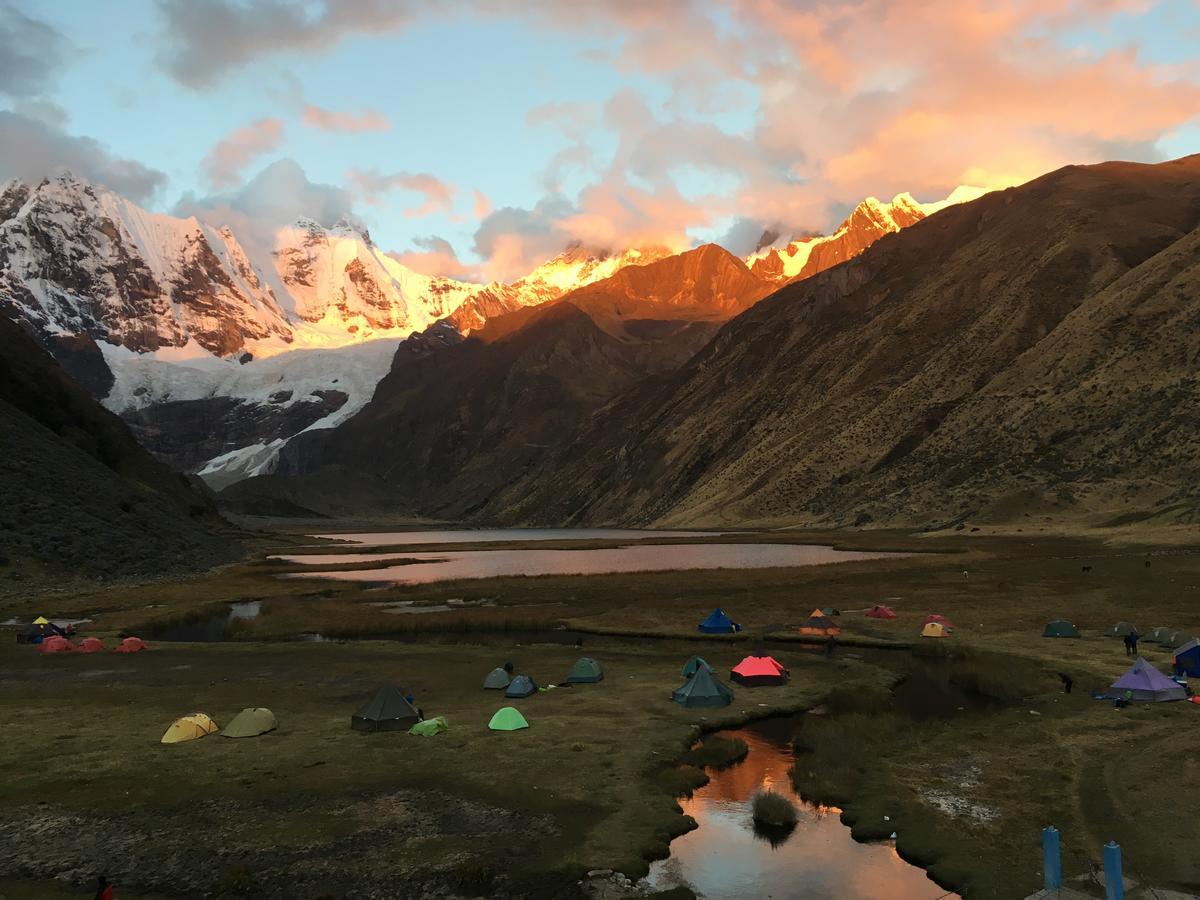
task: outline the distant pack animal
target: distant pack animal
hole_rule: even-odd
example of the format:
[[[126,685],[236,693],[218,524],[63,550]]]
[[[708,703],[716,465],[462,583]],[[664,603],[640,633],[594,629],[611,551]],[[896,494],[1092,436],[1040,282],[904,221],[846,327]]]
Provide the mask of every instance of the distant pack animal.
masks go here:
[[[1090,565],[1086,565],[1082,567],[1081,571],[1084,573],[1088,573],[1092,571],[1092,566]]]

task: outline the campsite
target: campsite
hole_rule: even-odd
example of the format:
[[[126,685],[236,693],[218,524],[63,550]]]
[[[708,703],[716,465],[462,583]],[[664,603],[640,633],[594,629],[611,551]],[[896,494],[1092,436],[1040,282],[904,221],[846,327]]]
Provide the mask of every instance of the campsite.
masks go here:
[[[274,578],[278,567],[255,562],[203,579],[57,597],[54,615],[93,619],[70,639],[100,638],[103,651],[43,654],[11,637],[0,650],[6,764],[37,758],[3,786],[2,845],[29,875],[0,886],[7,896],[43,896],[59,867],[88,868],[109,834],[124,833],[122,874],[148,896],[176,896],[181,886],[255,894],[286,873],[298,884],[337,891],[354,884],[356,866],[338,862],[344,846],[362,860],[385,851],[409,880],[472,895],[555,896],[548,885],[576,884],[591,869],[611,869],[637,879],[688,825],[675,800],[706,778],[676,763],[700,733],[813,708],[825,715],[800,718],[805,747],[791,776],[800,795],[838,808],[855,839],[895,838],[900,854],[964,897],[1008,897],[1038,882],[1038,833],[1051,820],[1073,839],[1064,868],[1083,874],[1103,840],[1121,841],[1131,873],[1150,872],[1158,886],[1187,886],[1200,877],[1184,847],[1199,837],[1177,815],[1186,792],[1200,787],[1200,772],[1183,758],[1165,781],[1160,770],[1181,729],[1200,725],[1200,706],[1191,703],[1094,701],[1132,666],[1114,626],[1125,620],[1146,632],[1138,651],[1168,681],[1175,648],[1146,641],[1154,627],[1170,628],[1163,641],[1193,629],[1200,561],[1187,547],[1167,548],[1146,568],[1144,547],[1057,538],[926,538],[895,534],[848,539],[914,555],[797,569],[496,579],[368,590]],[[247,597],[261,601],[261,616],[232,622],[223,642],[157,640],[168,623]],[[214,733],[168,746],[159,741],[175,720],[202,711],[219,727],[256,710],[269,711],[276,727],[236,741]],[[386,616],[373,603],[401,598],[422,603],[486,596],[495,604],[430,615]],[[69,709],[83,697],[97,728],[71,716],[25,717],[21,695],[34,690],[48,709]],[[699,628],[718,606],[743,630],[709,634]],[[837,641],[800,631],[828,606]],[[1077,640],[1043,638],[1047,625],[1061,618],[1078,629]],[[194,846],[180,815],[186,810],[211,824]],[[519,850],[495,837],[515,830],[538,837]],[[432,735],[409,734],[417,707],[430,722]],[[357,730],[361,711],[395,725]],[[221,866],[187,865],[199,853],[219,854]],[[952,623],[942,639],[921,638],[926,626]],[[300,631],[338,634],[325,641],[287,639]],[[145,649],[114,655],[122,634]],[[1063,694],[1059,671],[1070,672],[1078,687]],[[21,600],[8,595],[5,610],[25,614]],[[149,870],[141,863],[166,856],[175,861]],[[1078,572],[1083,558],[1096,568],[1085,581]],[[1131,758],[1117,749],[1132,743],[1144,750]],[[319,863],[299,848],[323,847]],[[730,676],[749,665],[745,683]]]

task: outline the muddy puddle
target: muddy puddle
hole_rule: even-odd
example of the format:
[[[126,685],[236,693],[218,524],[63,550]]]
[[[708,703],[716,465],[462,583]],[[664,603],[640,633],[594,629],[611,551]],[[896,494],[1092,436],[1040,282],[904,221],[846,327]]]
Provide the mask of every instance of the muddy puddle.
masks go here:
[[[798,716],[764,720],[720,735],[745,740],[750,752],[742,762],[710,774],[710,782],[680,802],[684,812],[696,820],[699,828],[671,841],[669,858],[653,863],[645,885],[658,891],[686,885],[705,900],[741,900],[745,898],[809,898],[813,900],[929,900],[958,897],[930,881],[924,871],[905,862],[896,852],[893,841],[859,844],[839,819],[840,809],[807,803],[793,790],[790,774],[794,761],[792,745],[803,720]],[[750,807],[756,793],[768,789],[787,796],[797,807],[800,821],[791,831],[765,833],[755,828]]]

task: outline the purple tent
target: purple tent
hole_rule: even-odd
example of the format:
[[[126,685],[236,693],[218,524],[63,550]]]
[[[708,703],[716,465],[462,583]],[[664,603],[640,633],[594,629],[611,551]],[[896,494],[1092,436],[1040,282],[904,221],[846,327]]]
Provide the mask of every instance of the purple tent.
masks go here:
[[[1139,657],[1132,666],[1122,677],[1112,684],[1111,689],[1118,693],[1130,692],[1130,699],[1137,701],[1166,701],[1186,699],[1186,692],[1183,687],[1159,671],[1143,658]]]

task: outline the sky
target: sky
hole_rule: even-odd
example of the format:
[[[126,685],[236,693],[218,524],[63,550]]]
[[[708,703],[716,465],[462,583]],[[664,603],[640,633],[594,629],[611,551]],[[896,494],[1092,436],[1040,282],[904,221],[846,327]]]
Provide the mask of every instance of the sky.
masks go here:
[[[367,225],[376,244],[420,272],[481,280],[516,278],[575,241],[595,250],[716,241],[742,255],[769,239],[830,231],[860,199],[909,191],[921,201],[938,200],[960,184],[1005,188],[1067,164],[1119,159],[1152,162],[1200,151],[1200,0],[544,0],[300,0],[0,0],[0,178],[38,179],[65,168],[114,189],[150,209],[202,219],[268,238],[301,214],[328,226],[347,215]]]

